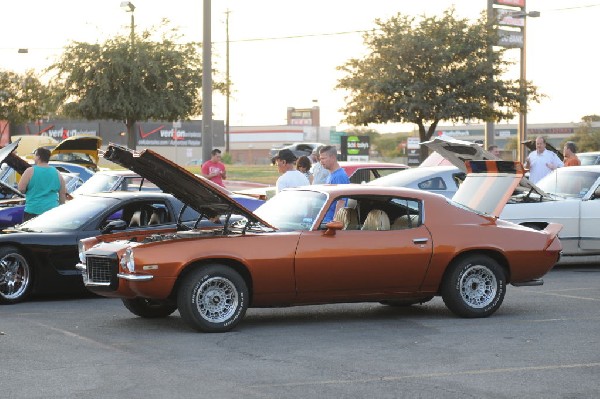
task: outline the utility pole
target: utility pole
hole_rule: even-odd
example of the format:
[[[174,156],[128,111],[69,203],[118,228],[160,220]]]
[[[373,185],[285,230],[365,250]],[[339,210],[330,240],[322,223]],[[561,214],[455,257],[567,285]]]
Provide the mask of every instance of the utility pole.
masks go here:
[[[490,121],[486,121],[485,128],[484,147],[486,150],[489,146],[494,145],[495,138],[494,127],[494,121],[492,120]],[[495,16],[494,13],[494,0],[487,0],[487,16],[488,34],[492,34],[494,27]],[[488,61],[490,64],[490,79],[494,80],[493,71],[493,66],[491,62],[493,58],[493,47],[489,45],[488,52]],[[488,106],[494,108],[494,103],[493,95],[491,92],[487,100]]]
[[[202,50],[203,54],[202,77],[202,155],[203,162],[211,159],[211,153],[213,144],[212,133],[212,72],[211,49],[212,45],[211,34],[211,0],[203,0],[203,37]]]
[[[226,14],[226,89],[226,109],[225,132],[225,152],[228,153],[230,152],[230,83],[230,62],[229,47],[230,43],[229,32],[229,16],[231,12],[228,8],[225,14]]]

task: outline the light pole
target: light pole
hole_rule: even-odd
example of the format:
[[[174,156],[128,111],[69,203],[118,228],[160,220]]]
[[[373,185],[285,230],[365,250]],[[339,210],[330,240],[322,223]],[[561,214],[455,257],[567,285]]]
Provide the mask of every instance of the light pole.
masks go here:
[[[533,11],[529,12],[523,11],[517,11],[510,14],[514,18],[524,18],[522,29],[522,38],[523,42],[520,51],[520,91],[523,101],[519,115],[518,135],[517,158],[522,164],[525,160],[524,151],[521,143],[527,140],[527,92],[526,69],[526,33],[527,17],[540,17],[540,11]]]
[[[125,11],[131,13],[131,26],[130,39],[131,43],[130,54],[130,64],[132,68],[134,67],[133,63],[134,59],[134,40],[135,36],[134,29],[135,26],[134,21],[134,14],[135,6],[129,1],[122,1],[120,5]],[[127,140],[127,146],[131,149],[136,149],[137,142],[135,134],[135,122],[133,118],[127,117],[126,120],[127,131],[128,135]],[[133,77],[133,74],[129,75]]]
[[[130,12],[131,14],[131,30],[130,35],[131,45],[132,51],[134,47],[134,42],[135,38],[134,31],[135,24],[134,23],[134,13],[135,7],[132,2],[128,1],[122,1],[120,5],[120,7],[124,9],[126,12]]]

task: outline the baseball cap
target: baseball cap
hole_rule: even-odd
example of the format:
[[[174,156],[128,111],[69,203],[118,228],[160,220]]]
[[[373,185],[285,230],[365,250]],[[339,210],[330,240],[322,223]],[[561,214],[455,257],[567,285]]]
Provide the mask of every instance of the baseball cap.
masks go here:
[[[272,158],[272,163],[274,163],[279,159],[286,161],[288,163],[293,163],[297,158],[290,149],[281,149],[276,156]]]

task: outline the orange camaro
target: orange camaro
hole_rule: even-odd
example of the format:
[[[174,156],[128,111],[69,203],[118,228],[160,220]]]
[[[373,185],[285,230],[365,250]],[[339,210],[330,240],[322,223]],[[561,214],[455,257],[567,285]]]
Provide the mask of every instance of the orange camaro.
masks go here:
[[[393,306],[423,303],[440,294],[449,309],[461,317],[487,317],[500,308],[507,285],[540,285],[542,276],[557,262],[561,249],[557,234],[561,226],[554,223],[541,232],[497,219],[499,212],[523,174],[521,164],[502,161],[473,162],[467,178],[453,200],[425,191],[363,185],[322,185],[284,190],[252,213],[232,200],[217,186],[197,177],[150,150],[137,153],[116,145],[110,145],[104,157],[132,170],[152,181],[164,191],[171,193],[207,218],[223,215],[232,216],[219,228],[117,233],[80,241],[80,268],[86,287],[98,295],[122,298],[124,305],[133,313],[142,317],[165,317],[178,310],[185,321],[198,331],[221,332],[232,330],[242,319],[248,307],[264,307],[330,303],[371,301]],[[329,207],[337,207],[333,221],[325,220]]]

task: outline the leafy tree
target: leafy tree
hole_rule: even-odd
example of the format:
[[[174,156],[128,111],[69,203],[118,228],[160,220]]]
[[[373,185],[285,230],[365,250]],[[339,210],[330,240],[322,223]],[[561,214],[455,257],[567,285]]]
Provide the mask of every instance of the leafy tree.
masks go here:
[[[592,127],[592,122],[600,121],[600,118],[596,115],[589,116],[584,116],[580,125],[575,131],[574,135],[563,141],[563,147],[566,141],[573,141],[576,145],[578,152],[597,151],[600,149],[600,128]]]
[[[49,70],[57,72],[53,82],[58,89],[57,101],[61,104],[61,109],[65,115],[90,119],[108,119],[121,121],[127,126],[128,140],[128,147],[135,149],[136,143],[134,127],[136,122],[152,119],[172,121],[184,119],[201,112],[202,61],[200,45],[193,43],[178,44],[180,37],[176,30],[170,30],[157,41],[153,41],[150,31],[143,32],[132,41],[130,36],[116,36],[101,44],[74,42],[67,46],[59,61],[51,66]],[[216,82],[215,87],[223,86]]]
[[[528,83],[522,91],[518,80],[507,80],[503,77],[510,63],[503,59],[504,49],[491,50],[498,39],[497,34],[489,29],[483,13],[478,21],[471,23],[466,19],[457,19],[452,8],[443,12],[441,17],[421,17],[420,21],[400,13],[386,21],[376,20],[377,29],[365,34],[364,41],[370,53],[364,59],[352,59],[338,68],[346,74],[338,82],[337,88],[347,90],[346,106],[342,110],[346,116],[346,122],[359,125],[394,122],[415,123],[418,127],[421,142],[430,139],[440,121],[466,122],[475,120],[490,121],[511,120],[520,109],[526,96],[529,101],[539,101],[540,97],[535,86]],[[421,153],[422,158],[426,157],[428,151],[423,147]]]
[[[50,110],[49,103],[49,90],[47,86],[42,83],[33,71],[28,71],[24,74],[19,74],[9,71],[0,71],[0,120],[6,120],[15,125],[39,119],[43,116],[47,115]]]

